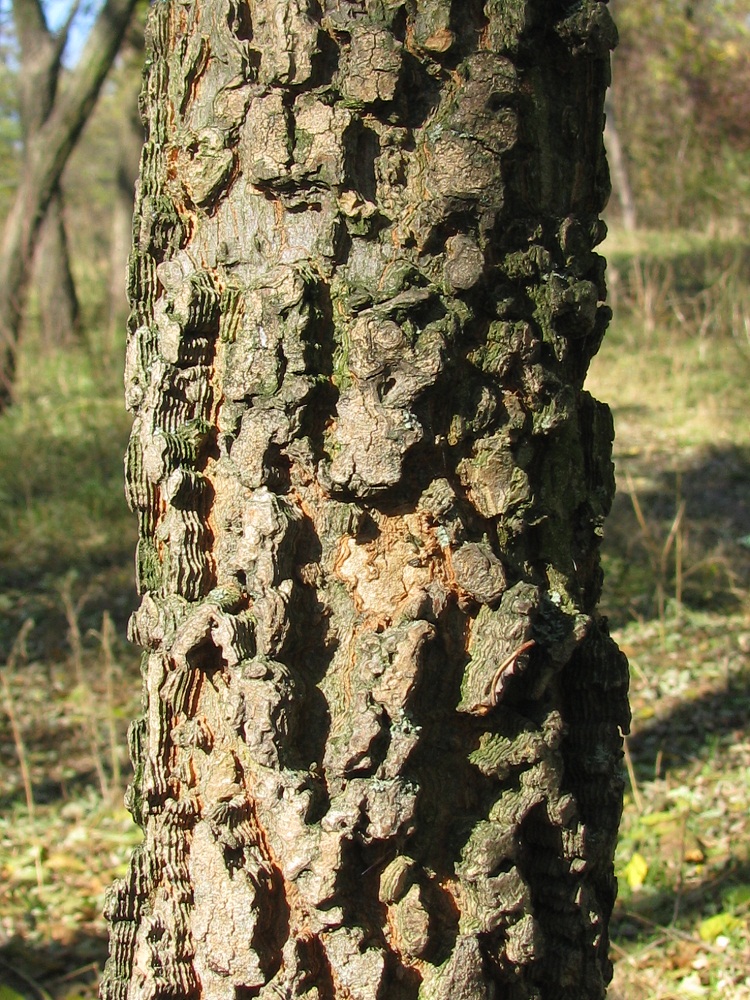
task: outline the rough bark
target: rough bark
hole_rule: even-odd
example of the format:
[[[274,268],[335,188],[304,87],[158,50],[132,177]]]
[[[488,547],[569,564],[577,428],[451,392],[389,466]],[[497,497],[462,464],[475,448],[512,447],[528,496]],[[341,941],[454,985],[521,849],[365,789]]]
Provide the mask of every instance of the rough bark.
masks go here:
[[[99,91],[113,61],[137,0],[106,0],[98,15],[77,65],[68,75],[63,86],[57,90],[57,77],[52,78],[44,69],[45,60],[51,58],[49,45],[56,49],[58,62],[65,31],[39,48],[40,80],[46,81],[55,89],[44,98],[49,101],[49,110],[40,124],[25,137],[24,169],[13,204],[4,225],[0,250],[0,412],[8,405],[12,398],[16,364],[16,356],[34,252],[43,220],[50,202],[58,188],[63,169],[96,101]],[[14,13],[23,8],[27,26],[33,24],[34,8],[42,16],[39,0],[15,0]],[[29,30],[29,38],[34,31],[38,41],[43,37],[37,26]],[[34,98],[27,92],[21,99],[28,107]]]
[[[128,799],[146,837],[106,904],[113,931],[102,1000],[273,998],[452,1000],[602,998],[610,974],[607,927],[615,892],[612,859],[621,805],[621,730],[627,726],[626,664],[595,611],[600,589],[599,536],[613,493],[610,413],[581,387],[608,320],[598,214],[609,191],[602,144],[603,102],[615,29],[601,2],[394,0],[205,0],[202,4],[157,1],[152,13],[143,104],[147,124],[130,269],[131,323],[125,391],[135,418],[127,459],[128,496],[141,525],[136,565],[142,601],[130,624],[131,638],[143,646],[144,716],[130,728],[135,775]]]

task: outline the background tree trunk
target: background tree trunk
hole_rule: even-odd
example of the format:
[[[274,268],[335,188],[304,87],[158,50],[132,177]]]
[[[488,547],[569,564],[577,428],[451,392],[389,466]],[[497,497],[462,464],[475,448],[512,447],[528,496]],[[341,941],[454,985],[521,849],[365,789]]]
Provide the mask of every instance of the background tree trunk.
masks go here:
[[[40,70],[40,86],[53,87],[43,98],[49,110],[25,136],[24,169],[13,204],[5,221],[0,248],[0,412],[12,399],[17,351],[34,253],[40,230],[50,202],[57,192],[64,167],[96,101],[100,89],[115,57],[137,0],[107,0],[101,8],[76,67],[67,75],[64,86],[57,90],[57,74],[45,70],[48,60],[59,61],[67,32],[65,28],[56,36],[42,41],[44,33],[38,25],[44,23],[39,0],[14,0],[14,16],[19,34],[26,30],[38,55],[33,61]],[[31,93],[32,75],[25,75],[22,104],[31,109],[35,98]]]
[[[128,800],[146,835],[126,877],[110,892],[111,954],[102,988],[103,1000],[273,998],[602,999],[610,973],[607,927],[615,892],[612,859],[621,805],[621,730],[627,726],[626,664],[594,612],[600,589],[599,535],[613,492],[610,414],[581,387],[607,323],[598,215],[609,191],[602,144],[603,102],[615,33],[605,5],[487,0],[307,4],[304,0],[207,0],[202,4],[156,3],[152,14],[144,105],[148,117],[130,269],[131,323],[126,384],[135,419],[127,460],[129,499],[139,518],[138,574],[142,603],[131,622],[131,637],[143,646],[145,714],[130,730],[135,776]]]
[[[40,236],[35,263],[35,274],[39,299],[40,319],[43,343],[48,346],[57,345],[63,346],[71,343],[79,333],[80,310],[71,268],[64,218],[64,202],[59,186],[49,203]]]
[[[73,4],[70,18],[57,35],[49,30],[40,0],[13,0],[14,23],[20,46],[19,84],[21,125],[24,144],[25,170],[30,167],[29,157],[33,139],[47,119],[53,107],[62,70],[62,56],[77,5]],[[79,306],[70,265],[65,225],[62,188],[57,183],[42,222],[35,263],[42,337],[45,344],[64,344],[70,341],[78,329]]]
[[[616,122],[614,103],[610,97],[606,103],[606,116],[605,139],[608,156],[610,164],[614,191],[620,206],[622,225],[629,232],[634,232],[637,227],[636,207],[625,156]]]

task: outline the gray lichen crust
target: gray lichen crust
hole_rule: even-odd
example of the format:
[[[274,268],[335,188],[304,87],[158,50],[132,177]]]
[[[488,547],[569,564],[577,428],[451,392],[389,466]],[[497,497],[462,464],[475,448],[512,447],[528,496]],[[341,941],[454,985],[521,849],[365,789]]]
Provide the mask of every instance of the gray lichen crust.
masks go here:
[[[615,33],[604,3],[513,0],[157,0],[152,10],[143,109],[146,126],[129,279],[132,306],[125,391],[135,418],[127,459],[128,499],[140,522],[137,568],[142,604],[131,620],[131,638],[143,647],[144,716],[130,728],[135,775],[128,801],[145,834],[127,875],[110,891],[111,950],[102,1000],[385,1000],[600,1000],[609,977],[607,926],[616,888],[611,864],[621,802],[621,731],[627,727],[626,666],[595,612],[600,586],[598,543],[613,491],[610,415],[581,388],[607,323],[599,214],[607,193],[602,107]]]

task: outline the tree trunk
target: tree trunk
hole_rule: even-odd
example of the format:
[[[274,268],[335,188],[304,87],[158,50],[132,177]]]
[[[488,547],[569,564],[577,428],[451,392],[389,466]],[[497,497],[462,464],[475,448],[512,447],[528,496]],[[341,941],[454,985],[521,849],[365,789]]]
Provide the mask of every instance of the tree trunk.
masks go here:
[[[69,345],[80,331],[79,319],[80,315],[79,303],[71,270],[67,236],[65,226],[62,194],[58,186],[49,204],[41,231],[35,262],[35,275],[39,299],[41,329],[43,343],[48,347]]]
[[[271,998],[429,1000],[603,998],[610,973],[607,928],[616,888],[612,860],[621,806],[621,732],[628,723],[626,664],[594,610],[600,593],[599,539],[613,491],[611,414],[581,387],[607,323],[599,214],[609,190],[601,135],[613,27],[604,3],[562,4],[528,0],[366,0],[207,0],[200,4],[158,1],[152,11],[144,104],[147,122],[130,270],[131,321],[126,386],[135,421],[127,458],[128,497],[139,518],[138,579],[142,601],[130,624],[131,638],[144,647],[144,716],[130,728],[135,775],[128,801],[146,837],[108,899],[112,949],[101,991],[104,1000]]]
[[[20,112],[24,149],[24,172],[29,168],[30,143],[48,118],[53,107],[62,69],[62,54],[67,40],[72,16],[57,35],[50,32],[40,0],[13,0],[13,17],[20,48],[19,82]],[[62,189],[57,184],[41,225],[35,263],[42,337],[45,345],[69,343],[78,331],[79,306],[70,266],[67,237],[65,228]]]
[[[619,130],[617,126],[613,100],[609,98],[606,103],[606,116],[605,139],[608,157],[611,164],[611,172],[614,192],[619,202],[623,228],[629,232],[634,232],[637,227],[637,221],[635,201],[629,178],[625,154],[621,144]]]

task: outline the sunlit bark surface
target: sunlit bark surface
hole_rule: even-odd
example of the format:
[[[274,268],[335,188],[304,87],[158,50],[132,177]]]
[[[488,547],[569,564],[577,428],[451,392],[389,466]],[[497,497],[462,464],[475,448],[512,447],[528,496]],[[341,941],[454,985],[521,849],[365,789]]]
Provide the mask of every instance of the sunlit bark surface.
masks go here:
[[[112,951],[102,991],[103,1000],[236,1000],[306,997],[310,1000],[588,1000],[603,997],[609,974],[607,924],[615,893],[612,858],[621,802],[621,728],[627,725],[626,666],[594,610],[601,587],[597,545],[613,491],[610,414],[581,387],[607,323],[598,215],[609,189],[602,149],[603,103],[614,31],[604,3],[530,0],[158,0],[152,12],[144,109],[147,122],[131,262],[127,399],[136,416],[127,461],[129,500],[139,519],[138,574],[142,602],[131,623],[132,639],[143,646],[144,716],[130,730],[136,776],[128,800],[146,835],[126,877],[109,893]]]

